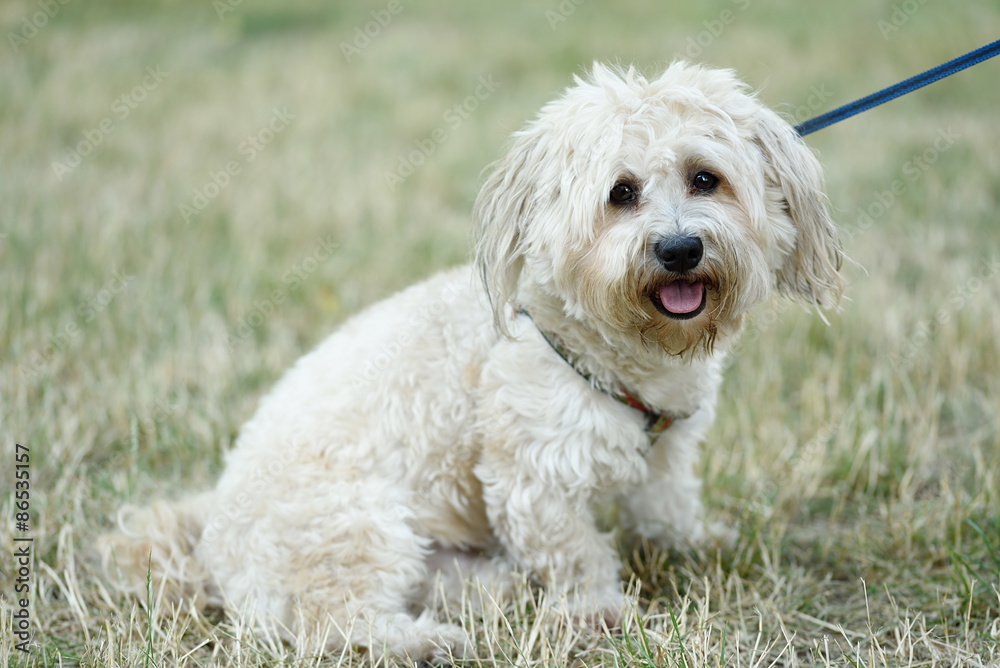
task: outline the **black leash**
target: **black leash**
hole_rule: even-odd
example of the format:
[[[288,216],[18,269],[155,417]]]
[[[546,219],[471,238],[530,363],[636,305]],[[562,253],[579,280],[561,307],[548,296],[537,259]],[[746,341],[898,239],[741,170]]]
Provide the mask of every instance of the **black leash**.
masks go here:
[[[896,98],[1000,54],[1000,39],[989,44],[901,82],[797,125],[795,128],[800,136],[804,136]]]

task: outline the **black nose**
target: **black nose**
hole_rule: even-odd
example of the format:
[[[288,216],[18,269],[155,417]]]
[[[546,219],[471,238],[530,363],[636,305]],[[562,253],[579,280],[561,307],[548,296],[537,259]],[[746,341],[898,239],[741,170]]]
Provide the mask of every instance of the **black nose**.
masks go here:
[[[654,248],[655,254],[666,270],[679,273],[689,271],[698,265],[703,255],[703,243],[698,237],[678,235],[661,239],[656,244]]]

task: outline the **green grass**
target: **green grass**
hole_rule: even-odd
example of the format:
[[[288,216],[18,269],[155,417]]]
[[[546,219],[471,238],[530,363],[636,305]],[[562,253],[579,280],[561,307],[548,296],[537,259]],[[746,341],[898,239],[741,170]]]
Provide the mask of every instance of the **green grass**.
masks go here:
[[[75,2],[68,3],[15,53],[7,37],[40,8],[34,1],[6,2],[0,14],[0,402],[0,441],[11,459],[15,442],[31,446],[33,566],[32,654],[11,649],[13,559],[0,557],[0,661],[8,665],[361,665],[359,655],[316,657],[257,638],[236,620],[169,609],[152,591],[140,600],[109,592],[99,575],[91,547],[120,505],[211,486],[241,424],[281,372],[352,312],[467,256],[469,213],[483,167],[498,155],[504,139],[594,59],[634,62],[651,71],[684,52],[728,8],[736,17],[698,53],[700,60],[737,69],[767,103],[794,115],[821,86],[830,96],[807,114],[825,111],[995,39],[1000,30],[1000,9],[990,3],[926,3],[884,39],[877,22],[891,18],[894,2],[788,3],[582,3],[553,28],[545,12],[559,12],[560,3],[474,4],[448,0],[410,3],[348,64],[340,47],[385,4],[244,1],[220,20],[209,1]],[[851,258],[845,307],[825,325],[814,316],[775,302],[759,308],[731,365],[703,462],[706,501],[715,517],[739,529],[740,541],[729,553],[666,553],[622,539],[626,573],[647,606],[611,636],[574,633],[547,618],[526,590],[487,613],[448,610],[476,638],[476,665],[761,666],[996,666],[1000,661],[1000,273],[996,214],[1000,197],[999,62],[991,62],[809,137],[826,167],[829,197]],[[392,193],[384,174],[437,127],[447,127],[447,140]],[[61,181],[52,167],[105,118],[114,130]],[[180,211],[232,159],[242,169],[188,225]],[[459,127],[448,128],[442,114],[472,93],[484,74],[501,84]],[[250,161],[240,143],[266,126],[277,107],[296,116]],[[157,66],[169,73],[122,119],[112,106]],[[906,166],[949,128],[959,137],[916,174]],[[870,224],[859,218],[898,179],[906,190]],[[15,536],[13,494],[0,499],[0,531]],[[337,244],[331,259],[307,264],[320,238]],[[232,347],[226,340],[252,317],[254,323]]]

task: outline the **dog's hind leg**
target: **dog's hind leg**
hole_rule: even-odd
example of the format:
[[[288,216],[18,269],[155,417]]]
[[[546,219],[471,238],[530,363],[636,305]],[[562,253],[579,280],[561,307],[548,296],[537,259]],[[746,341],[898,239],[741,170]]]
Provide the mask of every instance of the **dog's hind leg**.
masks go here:
[[[426,563],[427,541],[417,536],[398,512],[380,514],[373,509],[366,509],[347,518],[331,518],[331,523],[340,525],[328,535],[326,545],[305,557],[309,563],[299,563],[300,570],[288,574],[288,585],[295,594],[294,604],[299,642],[308,645],[318,641],[328,649],[346,644],[366,648],[373,654],[418,659],[462,653],[466,637],[460,628],[436,622],[429,609],[414,617],[413,610],[422,603],[419,594],[428,577]]]
[[[415,532],[405,492],[395,484],[363,477],[356,480],[330,479],[328,470],[317,467],[315,471],[296,470],[297,485],[282,484],[283,496],[247,503],[243,513],[215,538],[203,542],[200,555],[236,607],[249,601],[261,629],[276,629],[304,651],[335,652],[347,645],[366,649],[374,656],[410,657],[415,660],[463,650],[465,637],[459,628],[437,622],[429,612],[415,615],[428,575],[426,560],[430,541]]]

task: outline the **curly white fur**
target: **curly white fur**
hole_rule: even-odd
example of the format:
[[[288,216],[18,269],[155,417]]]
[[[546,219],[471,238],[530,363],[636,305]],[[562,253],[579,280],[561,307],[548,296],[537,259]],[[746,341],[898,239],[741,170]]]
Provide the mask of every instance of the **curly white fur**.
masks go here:
[[[820,308],[834,305],[840,297],[839,245],[822,197],[820,165],[787,123],[754,99],[730,72],[675,63],[653,80],[598,65],[518,133],[488,178],[475,205],[476,263],[442,273],[369,308],[349,321],[285,375],[243,429],[215,491],[122,514],[121,533],[104,538],[104,549],[138,588],[145,580],[148,553],[154,573],[176,597],[232,606],[299,642],[314,641],[330,622],[326,647],[367,646],[373,653],[426,658],[440,648],[461,651],[463,632],[420,611],[435,573],[442,572],[454,583],[471,573],[502,587],[511,567],[528,571],[554,593],[567,592],[574,616],[616,618],[625,602],[619,577],[621,563],[608,537],[597,529],[590,503],[597,496],[618,495],[625,524],[639,534],[669,545],[705,538],[695,465],[699,443],[713,421],[723,358],[748,309],[776,291]],[[676,316],[656,302],[663,286],[679,278],[655,252],[657,240],[679,236],[700,238],[704,256],[681,279],[704,290],[704,310]],[[651,444],[640,412],[609,395],[619,386],[679,419]],[[624,206],[609,200],[609,192],[625,181],[638,197]],[[572,367],[548,346],[538,328],[559,339],[572,355]],[[719,180],[711,190],[692,187],[693,175],[706,172]],[[530,312],[531,318],[515,315],[514,305]]]

